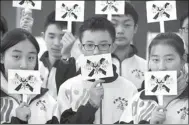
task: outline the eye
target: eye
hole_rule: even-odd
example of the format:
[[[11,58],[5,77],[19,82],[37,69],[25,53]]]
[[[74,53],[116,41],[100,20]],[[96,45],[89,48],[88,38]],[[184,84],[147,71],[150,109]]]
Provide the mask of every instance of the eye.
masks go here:
[[[170,62],[174,60],[173,58],[169,58],[165,60],[168,62]]]
[[[27,59],[29,59],[29,61],[34,61],[36,58],[37,57],[31,56]]]
[[[13,55],[13,59],[14,58],[17,60],[21,58],[19,55]]]
[[[91,44],[85,44],[89,47],[93,47],[95,45]]]
[[[54,36],[49,36],[50,39],[54,39],[56,37]]]
[[[159,62],[159,59],[152,59],[152,61],[156,63]]]

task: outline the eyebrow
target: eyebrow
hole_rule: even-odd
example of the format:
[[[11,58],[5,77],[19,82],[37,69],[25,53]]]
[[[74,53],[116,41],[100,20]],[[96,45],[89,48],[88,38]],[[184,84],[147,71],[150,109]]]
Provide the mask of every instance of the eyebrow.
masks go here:
[[[13,52],[17,52],[21,53],[23,51],[17,50],[13,50]]]
[[[85,42],[94,43],[93,41],[92,41],[87,41]]]
[[[103,41],[100,42],[102,43],[107,43],[108,41],[107,40],[103,40]]]
[[[31,54],[37,54],[37,52],[28,52]]]

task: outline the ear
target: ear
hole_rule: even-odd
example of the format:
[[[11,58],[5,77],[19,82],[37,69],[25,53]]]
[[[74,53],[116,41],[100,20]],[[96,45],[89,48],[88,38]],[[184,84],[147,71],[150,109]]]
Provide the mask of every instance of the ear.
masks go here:
[[[83,48],[81,43],[78,43],[79,50],[83,53]]]
[[[183,58],[182,62],[182,66],[184,66],[187,62],[187,54],[184,54],[182,58]]]
[[[45,33],[43,32],[41,32],[41,37],[42,35],[43,40],[45,40]]]
[[[134,33],[136,33],[138,29],[138,24],[136,24],[134,28]]]
[[[0,56],[1,60],[0,61],[1,64],[4,64],[4,54],[1,53]]]
[[[117,46],[118,45],[114,42],[112,45],[112,52],[111,50],[112,53],[116,50]]]

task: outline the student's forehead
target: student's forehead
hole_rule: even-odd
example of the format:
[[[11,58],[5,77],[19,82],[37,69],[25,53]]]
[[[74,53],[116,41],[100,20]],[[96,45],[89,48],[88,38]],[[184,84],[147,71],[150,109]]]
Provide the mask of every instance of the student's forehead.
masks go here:
[[[188,17],[184,20],[183,25],[184,26],[188,26]]]
[[[61,31],[65,28],[61,28],[59,25],[55,24],[51,24],[47,26],[46,31],[48,33],[52,33],[63,32]]]
[[[24,40],[9,48],[10,49],[8,50],[13,52],[14,50],[18,50],[22,52],[37,52],[36,48],[35,47],[30,41],[26,39],[27,40]],[[24,47],[28,49],[23,49]]]
[[[113,21],[124,21],[122,22],[127,21],[133,21],[134,23],[134,21],[133,17],[129,14],[125,15],[113,15],[112,18]]]

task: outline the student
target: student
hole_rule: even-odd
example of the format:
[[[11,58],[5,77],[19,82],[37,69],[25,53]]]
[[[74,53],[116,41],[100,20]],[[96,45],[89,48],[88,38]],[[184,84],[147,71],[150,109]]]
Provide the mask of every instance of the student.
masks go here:
[[[147,69],[147,61],[137,55],[137,51],[136,47],[132,44],[135,33],[136,34],[138,27],[138,15],[135,9],[130,2],[125,2],[125,14],[123,15],[113,15],[112,18],[112,22],[116,30],[116,36],[115,43],[117,46],[116,50],[113,53],[113,62],[116,66],[118,70],[118,74],[124,77],[134,83],[137,88],[137,89],[141,88],[141,85],[144,79],[144,73]]]
[[[122,113],[124,108],[126,107],[129,100],[137,91],[136,87],[129,81],[124,78],[120,76],[116,73],[116,67],[117,66],[113,65],[114,76],[112,77],[101,79],[98,81],[91,80],[87,81],[83,81],[81,74],[77,75],[77,76],[67,80],[64,84],[61,85],[59,92],[57,102],[58,100],[58,105],[61,117],[59,122],[62,124],[66,123],[75,124],[75,123],[80,124],[88,123],[89,124],[96,123],[94,124],[100,123],[100,114],[99,109],[101,98],[102,100],[102,124],[110,124],[114,123],[118,121]],[[100,55],[101,54],[111,53],[114,47],[115,33],[115,29],[110,21],[105,18],[101,17],[93,17],[84,21],[79,30],[79,36],[80,42],[79,47],[84,56]],[[100,82],[102,83],[102,86],[97,87]]]
[[[187,53],[188,55],[188,12],[184,14],[180,19],[180,31],[179,29],[180,34],[183,39],[185,43],[186,54]]]
[[[72,45],[73,45],[75,41],[75,37],[70,33],[69,33],[62,31],[66,29],[67,22],[63,21],[56,21],[55,18],[55,11],[52,11],[47,17],[44,24],[44,32],[42,33],[44,41],[46,42],[47,51],[43,53],[40,59],[39,64],[39,69],[41,73],[44,83],[43,87],[47,88],[49,89],[49,93],[56,99],[61,84],[68,79],[74,76],[75,76],[76,70],[75,63],[75,59],[71,57],[70,57]],[[30,31],[32,26],[31,27],[33,21],[31,15],[25,14],[21,20],[21,27]]]
[[[1,15],[0,26],[0,30],[1,40],[4,35],[8,30],[7,22],[6,19],[2,16]]]
[[[22,99],[22,95],[14,94],[9,94],[8,91],[8,85],[7,81],[8,77],[8,69],[31,70],[38,70],[38,60],[39,46],[35,38],[27,31],[23,29],[17,28],[7,32],[7,33],[2,40],[1,46],[0,50],[1,50],[1,92],[1,99],[0,97],[1,103],[1,124],[5,123],[22,124],[22,123],[29,124],[36,124],[55,123],[59,123],[57,118],[53,115],[55,112],[56,107],[57,109],[57,104],[53,97],[48,93],[48,89],[42,88],[41,89],[41,93],[36,95],[28,95],[28,102],[23,104]],[[27,48],[25,49],[22,48]]]
[[[145,90],[142,91],[136,94],[129,105],[125,110],[122,116],[121,115],[120,123],[149,124],[188,124],[188,74],[184,74],[183,69],[183,67],[185,63],[185,58],[184,43],[182,39],[177,35],[174,33],[162,33],[158,35],[152,40],[152,41],[149,47],[149,69],[152,71],[170,71],[174,70],[177,71],[177,79],[178,77],[177,84],[177,90],[178,94],[176,95],[167,96],[163,96],[163,106],[158,106],[158,101],[157,96],[149,96],[145,95]],[[160,111],[163,110],[163,112]]]

